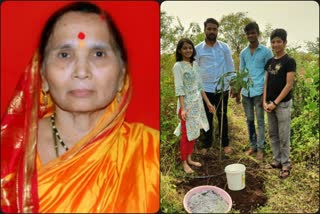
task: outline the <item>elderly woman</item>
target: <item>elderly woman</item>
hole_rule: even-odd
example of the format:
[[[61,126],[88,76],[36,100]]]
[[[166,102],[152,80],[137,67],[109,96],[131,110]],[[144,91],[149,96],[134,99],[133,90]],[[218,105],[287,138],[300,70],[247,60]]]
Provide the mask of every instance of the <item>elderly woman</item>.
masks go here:
[[[39,49],[28,67],[19,83],[16,93],[1,124],[1,207],[4,212],[43,212],[47,213],[60,212],[155,212],[159,209],[159,132],[140,123],[129,123],[124,120],[126,110],[131,94],[131,84],[127,69],[127,57],[121,36],[110,16],[95,5],[83,2],[70,4],[53,14],[46,23],[41,36]]]

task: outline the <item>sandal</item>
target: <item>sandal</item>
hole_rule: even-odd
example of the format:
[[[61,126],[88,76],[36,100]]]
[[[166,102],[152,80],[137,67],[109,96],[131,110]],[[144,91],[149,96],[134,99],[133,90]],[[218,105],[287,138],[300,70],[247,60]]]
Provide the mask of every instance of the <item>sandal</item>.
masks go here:
[[[281,163],[276,164],[278,163],[275,162],[273,162],[271,163],[266,165],[265,168],[268,169],[281,169],[282,167]]]
[[[280,172],[279,178],[283,179],[287,179],[285,178],[289,177],[290,173],[290,169],[288,168],[286,169],[282,169]]]
[[[272,162],[270,165],[272,168],[276,168],[281,169],[282,166],[281,163]]]

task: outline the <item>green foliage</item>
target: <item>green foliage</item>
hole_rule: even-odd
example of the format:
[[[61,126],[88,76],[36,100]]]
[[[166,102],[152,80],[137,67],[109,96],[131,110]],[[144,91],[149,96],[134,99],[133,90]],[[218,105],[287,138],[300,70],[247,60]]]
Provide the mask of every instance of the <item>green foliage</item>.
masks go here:
[[[310,162],[317,163],[319,160],[319,69],[316,57],[314,61],[302,62],[298,64],[304,67],[300,69],[303,73],[296,75],[296,81],[294,91],[294,107],[293,109],[291,126],[292,134],[291,141],[292,155],[296,161],[301,161],[306,160]]]
[[[173,52],[174,49],[176,44],[176,35],[179,35],[184,30],[180,27],[182,26],[172,26],[173,24],[174,19],[172,16],[168,16],[165,11],[161,11],[160,24],[160,28],[161,48],[161,52],[163,53],[170,52],[168,53]]]
[[[260,32],[260,43],[266,46],[267,46],[268,41],[270,40],[270,36],[273,29],[271,24],[269,23],[265,26],[265,30],[262,32]]]
[[[172,165],[175,161],[176,154],[178,151],[177,149],[178,139],[173,133],[174,129],[178,124],[178,119],[176,115],[176,109],[177,99],[175,95],[174,82],[172,68],[175,62],[174,54],[161,54],[161,71],[160,75],[161,79],[161,107],[160,112],[161,134],[160,138],[161,162],[161,170],[165,175],[169,172]]]
[[[246,69],[247,70],[236,72],[227,72],[222,74],[218,79],[216,88],[216,92],[221,93],[220,100],[217,106],[221,105],[221,109],[223,109],[224,103],[223,95],[224,93],[225,84],[227,84],[235,88],[235,92],[240,92],[240,89],[243,88],[247,90],[249,90],[249,88],[253,86],[253,82],[249,75],[249,71]],[[223,118],[223,114],[221,114],[221,118],[220,135],[219,137],[220,141],[220,146],[219,161],[221,161],[221,154],[222,138]],[[218,86],[219,87],[221,88],[219,90]]]
[[[250,87],[253,87],[253,81],[250,76],[249,74],[249,70],[247,69],[246,69],[243,71],[236,72],[236,74],[230,81],[230,85],[234,87],[235,91],[235,93],[239,93],[242,87],[243,89],[249,90]]]
[[[222,36],[227,42],[230,46],[231,50],[239,55],[241,51],[247,44],[247,40],[243,28],[244,30],[245,24],[246,25],[252,21],[252,19],[247,17],[247,13],[241,12],[236,12],[238,13],[233,13],[223,16],[220,22],[219,32],[220,32]]]
[[[230,47],[232,51],[232,55],[235,67],[235,68],[239,68],[239,57],[241,50],[247,46],[248,42],[244,31],[244,27],[254,19],[247,17],[247,13],[241,12],[236,12],[238,13],[233,13],[223,16],[220,22],[219,33],[219,40],[226,42]],[[264,32],[260,32],[260,43],[266,45],[272,30],[271,24],[268,24],[264,27],[266,28]]]
[[[249,88],[253,86],[253,81],[250,76],[249,74],[249,70],[245,69],[244,71],[234,72],[227,72],[220,76],[217,81],[217,85],[215,90],[220,93],[223,92],[225,85],[225,84],[229,84],[229,85],[234,87],[236,91],[235,90],[236,93],[240,92],[240,89],[243,88],[247,90],[249,90]],[[217,88],[220,87],[221,85],[221,88]]]
[[[320,55],[319,54],[319,38],[318,36],[315,42],[311,42],[311,41],[306,42],[306,44],[308,51],[314,54]]]
[[[311,93],[316,92],[310,88],[310,83],[312,82],[316,83],[318,81],[319,77],[317,73],[317,69],[319,69],[319,59],[317,55],[310,53],[299,52],[296,48],[288,48],[286,51],[290,56],[294,58],[297,64],[297,71],[295,77],[295,82],[293,90],[293,99],[294,97],[293,107],[294,111],[292,113],[292,118],[299,116],[303,110],[305,105],[307,105],[307,101],[306,97]],[[314,92],[310,92],[310,90],[313,91]],[[313,105],[315,104],[310,104]]]
[[[189,26],[186,30],[181,23],[180,19],[178,17],[174,18],[174,17],[167,15],[166,11],[161,11],[160,24],[161,47],[161,53],[169,53],[169,54],[174,52],[179,39],[184,38],[188,38],[192,40],[194,44],[195,45],[204,40],[204,36],[199,25],[199,24],[194,22],[189,24]],[[177,24],[174,23],[176,20]]]
[[[177,193],[175,184],[175,180],[173,177],[169,176],[165,176],[161,174],[161,197],[160,201],[161,207],[161,211],[165,213],[183,213],[184,211],[184,207],[183,209],[181,198],[178,193]]]

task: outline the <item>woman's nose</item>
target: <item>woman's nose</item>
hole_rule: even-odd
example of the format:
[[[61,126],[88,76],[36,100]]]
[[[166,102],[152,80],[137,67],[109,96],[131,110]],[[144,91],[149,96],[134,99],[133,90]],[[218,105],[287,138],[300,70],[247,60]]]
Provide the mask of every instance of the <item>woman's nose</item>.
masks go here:
[[[90,68],[89,63],[87,59],[78,59],[75,64],[74,72],[73,73],[73,77],[75,78],[82,79],[91,78],[92,74]]]

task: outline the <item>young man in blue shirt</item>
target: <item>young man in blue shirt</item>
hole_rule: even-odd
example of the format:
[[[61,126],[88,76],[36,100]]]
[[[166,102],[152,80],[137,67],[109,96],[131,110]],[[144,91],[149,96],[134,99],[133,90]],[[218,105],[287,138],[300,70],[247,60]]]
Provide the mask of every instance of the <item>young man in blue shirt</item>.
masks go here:
[[[218,21],[212,18],[208,18],[204,23],[204,32],[206,37],[204,41],[200,43],[195,47],[197,53],[195,57],[201,69],[200,73],[202,80],[204,90],[211,103],[216,107],[217,117],[218,117],[219,131],[221,126],[221,116],[223,111],[222,143],[225,154],[230,154],[233,150],[229,147],[228,130],[228,123],[227,110],[229,94],[229,81],[231,76],[225,79],[224,89],[218,82],[219,78],[225,73],[235,71],[231,52],[229,46],[224,42],[217,40],[218,31],[219,25]],[[212,135],[213,131],[213,115],[205,105],[206,113],[210,128],[208,132],[206,132],[204,136],[205,138],[202,147],[202,151],[203,155],[211,147],[213,139]],[[222,112],[221,98],[223,98],[224,105]]]
[[[246,152],[247,156],[257,152],[256,157],[258,160],[262,160],[263,158],[265,139],[265,131],[264,110],[262,104],[262,99],[264,84],[264,67],[267,61],[273,56],[272,51],[263,45],[259,43],[258,37],[260,33],[258,24],[255,22],[251,22],[245,26],[244,31],[249,42],[249,45],[241,51],[240,56],[240,72],[245,70],[249,70],[249,76],[253,81],[253,86],[249,88],[249,90],[241,89],[242,98],[242,102],[246,117],[249,138],[250,144],[250,148]],[[256,115],[258,127],[258,136],[256,133],[254,119]]]

